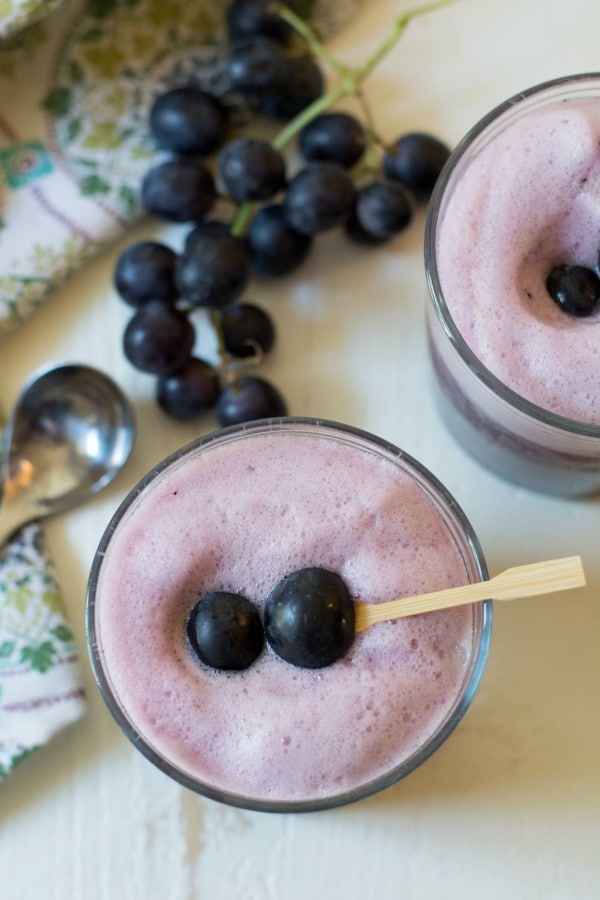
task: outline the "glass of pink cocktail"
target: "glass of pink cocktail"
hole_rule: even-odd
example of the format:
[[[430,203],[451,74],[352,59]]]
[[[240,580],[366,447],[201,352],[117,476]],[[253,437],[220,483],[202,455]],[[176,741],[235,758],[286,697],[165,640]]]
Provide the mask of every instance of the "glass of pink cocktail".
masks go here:
[[[547,279],[555,268],[584,267],[599,290],[600,252],[600,74],[581,74],[542,84],[513,97],[483,118],[456,147],[434,190],[428,213],[425,242],[425,265],[431,299],[428,309],[428,334],[442,416],[454,434],[477,459],[503,476],[534,489],[565,495],[590,494],[600,489],[600,301],[575,316],[553,300]]]
[[[279,658],[267,641],[255,661],[239,672],[211,668],[195,654],[186,629],[197,598],[211,591],[235,592],[248,598],[262,614],[270,589],[290,572],[317,565],[342,577],[354,599],[369,603],[486,579],[484,558],[468,520],[444,487],[415,460],[381,439],[347,426],[315,420],[286,418],[262,421],[217,432],[181,449],[150,472],[124,501],[107,528],[95,557],[89,582],[87,620],[90,651],[95,674],[106,703],[127,736],[158,767],[190,789],[231,805],[266,811],[318,810],[348,803],[385,788],[415,769],[445,741],[462,717],[477,689],[486,662],[491,632],[491,602],[377,624],[356,635],[350,649],[333,664],[308,669]]]

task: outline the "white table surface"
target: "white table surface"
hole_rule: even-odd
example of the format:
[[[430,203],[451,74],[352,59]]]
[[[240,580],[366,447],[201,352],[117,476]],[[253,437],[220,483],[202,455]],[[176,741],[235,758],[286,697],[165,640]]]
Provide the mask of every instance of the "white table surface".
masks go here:
[[[349,248],[341,235],[327,235],[298,276],[268,285],[256,282],[247,294],[271,310],[279,329],[279,344],[262,369],[286,393],[292,413],[337,419],[375,431],[423,460],[453,491],[479,534],[492,575],[508,565],[575,553],[582,555],[590,584],[585,590],[496,607],[492,650],[482,685],[468,714],[446,745],[417,772],[382,794],[336,811],[299,815],[258,814],[235,810],[185,792],[138,755],[111,719],[95,686],[85,652],[84,603],[87,574],[98,540],[115,505],[142,474],[169,451],[215,426],[210,417],[195,426],[168,422],[152,402],[153,378],[134,372],[121,354],[121,336],[129,311],[111,288],[111,273],[121,246],[158,231],[149,223],[80,272],[0,347],[0,403],[8,408],[31,370],[55,360],[86,361],[112,374],[135,402],[140,434],[130,463],[114,484],[87,506],[46,524],[48,539],[84,659],[89,708],[87,716],[25,762],[0,786],[0,895],[3,900],[147,900],[298,900],[302,898],[420,898],[590,900],[600,896],[600,524],[598,500],[564,500],[537,495],[499,480],[473,463],[445,432],[432,405],[424,337],[423,217],[386,249]],[[366,87],[381,131],[390,138],[409,129],[428,129],[454,143],[488,109],[519,90],[552,77],[599,68],[600,7],[597,0],[465,0],[412,24],[396,50],[374,74]],[[330,44],[341,60],[358,63],[378,41],[392,17],[410,6],[400,0],[369,0],[356,20]]]

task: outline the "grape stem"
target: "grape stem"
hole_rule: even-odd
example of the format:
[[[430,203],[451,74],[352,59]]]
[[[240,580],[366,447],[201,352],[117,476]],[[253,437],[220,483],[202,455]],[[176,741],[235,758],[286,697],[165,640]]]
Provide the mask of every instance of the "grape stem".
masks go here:
[[[436,1],[406,11],[395,20],[387,37],[364,63],[355,69],[346,66],[334,58],[310,26],[287,6],[277,5],[277,11],[281,18],[288,22],[305,41],[311,53],[334,70],[338,77],[338,82],[333,88],[311,103],[280,130],[271,143],[276,150],[283,150],[298,133],[310,122],[345,97],[358,94],[361,85],[398,42],[409,24],[413,19],[450,5],[457,0],[434,0]],[[238,236],[243,235],[251,215],[252,207],[251,203],[242,203],[238,209],[232,223],[231,234]]]

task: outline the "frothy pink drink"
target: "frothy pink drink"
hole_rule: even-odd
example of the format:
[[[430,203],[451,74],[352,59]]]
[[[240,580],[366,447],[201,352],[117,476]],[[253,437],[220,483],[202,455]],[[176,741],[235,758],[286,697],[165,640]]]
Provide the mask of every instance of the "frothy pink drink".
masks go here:
[[[531,89],[503,104],[478,123],[458,146],[436,186],[428,214],[425,259],[432,304],[428,311],[429,338],[444,418],[462,443],[483,463],[508,478],[537,489],[560,494],[586,494],[600,490],[600,302],[590,306],[591,314],[582,317],[566,312],[548,288],[548,277],[556,267],[584,266],[597,287],[600,268],[600,75],[574,76]]]
[[[154,761],[188,786],[218,799],[260,809],[316,808],[350,800],[391,783],[436,748],[461,717],[481,674],[489,623],[482,625],[482,606],[468,606],[376,625],[356,636],[350,651],[333,665],[308,670],[283,661],[267,644],[258,659],[241,673],[212,669],[197,658],[186,637],[186,624],[197,598],[212,590],[240,593],[262,608],[271,589],[285,574],[309,566],[320,566],[341,575],[356,600],[371,602],[462,584],[482,577],[477,547],[461,512],[452,509],[442,487],[414,464],[353,431],[308,423],[243,428],[187,451],[162,468],[134,496],[105,537],[92,572],[89,615],[92,654],[103,691],[119,721]]]
[[[599,265],[600,243],[600,97],[559,101],[518,118],[491,140],[471,163],[450,195],[440,227],[437,254],[439,276],[448,308],[464,340],[492,373],[519,395],[548,410],[574,420],[600,425],[600,308],[588,318],[569,316],[552,300],[546,288],[546,278],[554,266],[574,263],[594,269]]]

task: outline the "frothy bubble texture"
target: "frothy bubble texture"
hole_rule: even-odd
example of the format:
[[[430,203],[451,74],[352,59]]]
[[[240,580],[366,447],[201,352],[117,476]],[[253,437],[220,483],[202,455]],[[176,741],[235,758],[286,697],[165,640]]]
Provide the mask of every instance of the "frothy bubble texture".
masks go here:
[[[447,587],[468,580],[461,553],[429,497],[400,467],[370,453],[320,437],[274,433],[207,449],[172,467],[138,498],[118,527],[101,566],[96,603],[96,624],[102,654],[116,694],[140,733],[180,769],[219,789],[263,800],[296,800],[333,796],[381,775],[413,754],[441,724],[461,693],[473,640],[473,615],[470,607],[377,625],[358,636],[346,658],[320,670],[301,669],[284,662],[269,649],[244,673],[213,672],[195,659],[185,640],[186,619],[197,597],[210,590],[239,591],[262,607],[271,587],[284,575],[303,566],[319,565],[341,574],[355,598],[372,601]]]
[[[553,265],[575,263],[593,268],[599,265],[600,241],[600,98],[556,102],[511,122],[479,152],[454,185],[440,224],[437,252],[440,281],[448,309],[467,344],[489,370],[516,393],[543,408],[578,421],[600,425],[600,311],[587,319],[569,317],[551,300],[544,283]]]

